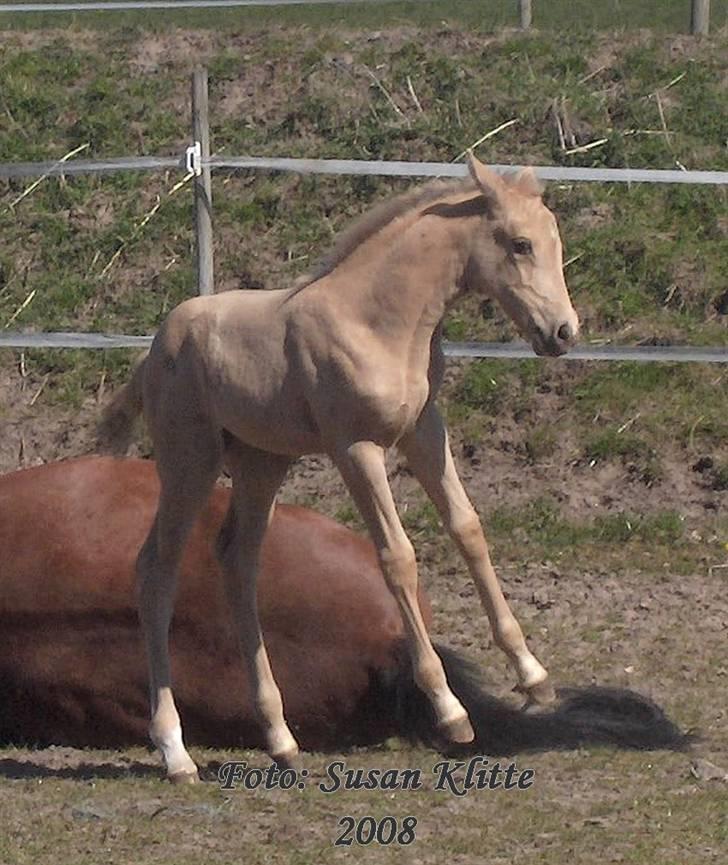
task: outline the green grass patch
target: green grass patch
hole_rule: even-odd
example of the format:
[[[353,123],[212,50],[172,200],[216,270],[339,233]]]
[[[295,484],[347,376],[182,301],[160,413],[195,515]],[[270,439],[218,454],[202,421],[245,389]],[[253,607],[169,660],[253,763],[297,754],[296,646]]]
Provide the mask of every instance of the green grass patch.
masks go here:
[[[718,38],[683,45],[676,56],[669,41],[645,34],[604,36],[578,26],[566,32],[497,33],[485,45],[454,25],[435,38],[427,31],[405,41],[384,31],[339,31],[333,26],[328,31],[260,30],[233,45],[221,30],[205,40],[198,59],[210,68],[213,149],[221,153],[397,159],[450,160],[483,135],[485,115],[489,129],[514,117],[519,121],[478,148],[485,161],[660,167],[726,168],[726,113],[719,110],[727,57]],[[35,288],[35,298],[16,323],[49,329],[101,321],[118,329],[149,330],[176,301],[192,292],[192,207],[188,188],[167,197],[178,176],[127,172],[103,178],[81,177],[46,181],[13,208],[9,206],[28,184],[17,179],[0,186],[0,326],[7,321]],[[569,265],[568,280],[588,338],[610,336],[629,328],[629,336],[698,343],[727,341],[725,189],[587,184],[549,190],[549,201],[560,217]],[[180,151],[188,141],[189,35],[178,32],[162,36],[135,26],[94,33],[57,30],[30,47],[10,34],[0,48],[4,122],[0,127],[0,159],[55,159],[84,144],[83,157]],[[405,181],[370,178],[303,178],[219,173],[214,182],[216,276],[221,287],[286,285],[327,247],[336,232],[375,201],[408,187]],[[473,300],[454,309],[445,326],[449,339],[511,339],[514,328],[498,310]],[[610,144],[571,156],[562,152],[551,113],[558,105],[582,144],[606,136]],[[492,408],[502,394],[485,373],[464,384],[463,403]],[[670,137],[634,133],[662,128],[654,91],[680,76],[663,100]],[[99,280],[101,269],[121,247],[123,253],[107,279]],[[400,108],[399,114],[365,71],[366,65]],[[152,219],[140,227],[159,197],[161,204]],[[603,70],[589,60],[604,53]],[[139,292],[138,310],[129,299]],[[415,107],[410,84],[423,110]]]
[[[516,529],[527,544],[537,545],[548,551],[589,544],[608,544],[638,541],[645,543],[668,544],[677,543],[684,535],[684,523],[678,512],[669,510],[648,515],[618,513],[598,516],[590,520],[578,521],[564,518],[558,503],[549,498],[539,498],[524,507],[516,508],[502,506],[491,512],[487,520],[488,529],[494,538],[507,539]]]
[[[647,454],[650,448],[657,452],[667,444],[678,444],[690,451],[717,446],[728,434],[728,394],[723,384],[722,370],[688,364],[612,363],[594,366],[573,388],[574,406],[581,419],[619,422],[619,426],[590,436],[587,449],[596,458],[612,455]],[[624,423],[631,428],[619,433]]]

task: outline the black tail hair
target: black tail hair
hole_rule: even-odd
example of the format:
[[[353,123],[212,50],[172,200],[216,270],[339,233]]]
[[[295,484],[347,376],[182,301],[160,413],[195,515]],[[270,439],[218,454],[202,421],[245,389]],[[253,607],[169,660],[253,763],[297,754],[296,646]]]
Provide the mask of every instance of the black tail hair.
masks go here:
[[[559,700],[553,709],[531,714],[510,705],[486,691],[475,664],[461,654],[438,644],[435,649],[441,657],[450,686],[468,711],[477,738],[466,750],[503,755],[521,751],[564,749],[590,744],[606,744],[626,749],[658,749],[683,750],[696,738],[691,734],[683,733],[652,700],[628,689],[599,687],[565,688],[558,692]],[[440,748],[445,747],[436,734],[434,716],[429,701],[415,684],[410,666],[405,662],[401,668],[397,684],[397,704],[401,735]]]

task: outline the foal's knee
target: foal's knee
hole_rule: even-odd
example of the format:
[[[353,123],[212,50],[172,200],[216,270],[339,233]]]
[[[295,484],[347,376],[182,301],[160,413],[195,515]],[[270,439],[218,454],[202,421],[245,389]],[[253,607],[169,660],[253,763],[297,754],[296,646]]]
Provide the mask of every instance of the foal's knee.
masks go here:
[[[416,590],[417,582],[416,555],[410,541],[406,539],[397,543],[385,547],[379,550],[379,557],[381,568],[391,589]]]
[[[465,554],[472,558],[485,555],[489,552],[481,522],[476,512],[473,510],[468,513],[452,521],[449,527],[450,532]]]

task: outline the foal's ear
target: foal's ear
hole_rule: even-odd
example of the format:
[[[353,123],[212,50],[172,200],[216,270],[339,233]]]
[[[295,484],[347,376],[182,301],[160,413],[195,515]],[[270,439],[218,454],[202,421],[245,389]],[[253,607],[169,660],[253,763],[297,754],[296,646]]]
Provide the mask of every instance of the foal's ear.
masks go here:
[[[470,176],[477,185],[482,193],[488,198],[492,200],[497,199],[499,191],[502,188],[503,182],[499,175],[487,167],[476,158],[470,149],[467,154],[467,163]]]
[[[533,168],[529,166],[517,173],[512,184],[523,194],[535,197],[541,197],[544,190],[544,186],[537,176]]]

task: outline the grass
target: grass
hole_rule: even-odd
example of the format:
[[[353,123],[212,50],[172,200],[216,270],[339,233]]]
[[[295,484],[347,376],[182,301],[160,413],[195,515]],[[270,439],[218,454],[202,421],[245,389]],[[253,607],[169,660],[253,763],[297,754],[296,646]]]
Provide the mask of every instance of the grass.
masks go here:
[[[424,41],[369,40],[332,30],[326,34],[281,32],[237,38],[234,49],[215,35],[198,56],[210,67],[214,150],[219,152],[303,156],[449,160],[489,129],[515,117],[520,121],[479,149],[484,160],[623,166],[717,168],[728,166],[724,143],[727,133],[719,95],[726,58],[717,40],[692,44],[677,63],[665,42],[654,37],[616,36],[617,52],[607,70],[590,77],[585,59],[607,44],[597,33],[501,35],[484,47],[471,37],[451,31],[449,45],[437,50]],[[77,324],[150,330],[171,306],[192,291],[190,189],[168,196],[177,175],[123,174],[47,181],[14,208],[7,207],[27,184],[8,182],[0,204],[0,227],[6,242],[0,256],[0,324],[6,322],[34,288],[37,295],[16,323],[51,329]],[[549,201],[560,217],[567,246],[569,287],[583,312],[586,338],[600,338],[629,329],[629,336],[689,342],[726,342],[724,302],[727,252],[724,189],[585,185],[549,190]],[[133,153],[179,153],[187,143],[186,78],[191,60],[186,40],[177,33],[162,65],[141,50],[148,33],[136,27],[75,39],[71,30],[43,37],[44,51],[24,48],[10,36],[0,51],[6,124],[0,129],[0,155],[7,160],[54,159],[86,143],[85,157]],[[330,243],[330,235],[371,202],[406,187],[403,182],[367,178],[265,177],[244,174],[216,175],[214,188],[218,277],[221,287],[285,285]],[[498,311],[484,318],[473,303],[455,312],[446,327],[449,338],[503,338],[513,332]],[[549,111],[554,101],[563,106],[583,142],[607,136],[608,145],[568,157],[559,149]],[[671,137],[631,134],[633,129],[660,130],[660,118],[653,92],[680,75],[664,108]],[[399,116],[362,70],[371,68],[402,109]],[[160,197],[159,212],[142,231],[137,227]],[[409,77],[424,110],[417,112],[406,87]],[[105,277],[101,271],[121,246],[122,258]],[[331,61],[338,56],[351,57],[350,67]],[[266,67],[270,55],[281,59]]]
[[[557,498],[543,494],[523,505],[487,504],[481,508],[485,532],[498,566],[511,565],[519,566],[524,562],[558,561],[560,567],[579,568],[586,561],[605,562],[613,573],[638,571],[664,575],[667,562],[672,575],[690,575],[725,563],[728,540],[728,522],[722,513],[696,522],[685,518],[678,507],[631,512],[620,509],[584,516],[566,515]],[[438,572],[451,565],[455,549],[444,531],[434,505],[420,493],[409,494],[400,512],[403,525],[425,566]],[[365,526],[353,505],[347,503],[338,507],[333,515],[339,521],[358,531],[365,531]],[[718,489],[725,478],[725,467],[714,467],[712,476]],[[660,479],[656,472],[650,483],[657,483]]]
[[[493,439],[504,420],[516,421],[517,453],[533,464],[548,462],[551,455],[560,451],[560,443],[568,436],[576,459],[596,462],[617,461],[633,466],[645,484],[656,482],[662,475],[662,462],[678,448],[683,459],[695,461],[716,448],[720,451],[728,433],[728,406],[722,369],[681,364],[613,363],[572,364],[562,377],[552,365],[533,360],[515,362],[495,360],[470,361],[446,390],[446,414],[449,424],[456,426],[465,441],[483,445]],[[559,402],[559,416],[549,422],[543,419],[543,398]]]
[[[395,745],[394,750],[335,755],[306,755],[312,776],[303,792],[220,790],[212,783],[186,789],[171,788],[152,778],[129,777],[113,780],[93,776],[84,784],[50,775],[8,782],[1,795],[6,819],[0,854],[17,865],[42,861],[105,862],[180,863],[228,861],[244,845],[247,862],[341,862],[346,851],[334,847],[343,815],[404,818],[412,814],[417,820],[414,843],[385,849],[376,844],[355,847],[359,860],[378,863],[385,853],[391,861],[432,863],[446,859],[461,863],[518,861],[559,865],[567,857],[580,862],[597,862],[605,849],[624,862],[691,865],[717,857],[727,838],[723,791],[690,776],[685,755],[616,753],[600,748],[556,754],[519,755],[515,760],[518,769],[533,768],[534,784],[528,791],[471,791],[465,798],[434,789],[434,767],[442,758],[430,751]],[[328,796],[317,789],[326,763],[343,758],[351,768],[420,768],[423,779],[422,790],[391,793],[340,790]],[[21,808],[33,801],[39,829],[30,829]],[[261,754],[242,752],[233,757],[248,760],[251,766],[265,766]],[[231,757],[216,751],[194,752],[204,762]],[[5,751],[3,755],[22,761],[27,753]],[[489,820],[481,820],[483,808],[488,808]],[[103,765],[104,753],[92,756]]]
[[[495,509],[487,522],[493,537],[504,541],[518,529],[528,545],[532,544],[547,551],[581,547],[586,544],[622,544],[635,541],[647,544],[655,543],[666,546],[677,544],[684,539],[685,529],[679,513],[670,510],[648,515],[613,514],[582,521],[564,519],[556,502],[547,498],[541,498],[522,508],[500,507]]]
[[[161,31],[171,24],[194,29],[231,29],[252,30],[279,25],[288,26],[306,26],[326,31],[331,27],[376,28],[410,25],[441,28],[446,23],[486,31],[503,27],[515,27],[518,23],[517,4],[511,0],[462,0],[456,5],[440,0],[382,0],[382,2],[339,5],[240,9],[216,9],[213,16],[206,11],[192,9],[136,12],[0,14],[0,26],[20,29],[61,26],[74,27],[115,28],[140,26]],[[671,32],[687,32],[689,28],[689,3],[685,0],[607,0],[599,5],[585,0],[550,0],[534,4],[534,27],[556,29],[565,27],[589,30],[627,26]],[[714,32],[726,24],[726,12],[714,3],[710,22]]]
[[[375,38],[352,19],[350,28],[211,31],[204,36],[137,25],[93,31],[73,27],[25,38],[9,33],[1,46],[0,159],[54,159],[85,143],[87,156],[180,152],[188,141],[188,73],[198,60],[210,68],[213,149],[221,153],[448,160],[504,120],[519,120],[478,149],[484,161],[659,167],[727,168],[725,112],[719,109],[728,56],[720,36],[694,41],[641,32],[601,33],[589,27],[543,33],[493,32],[485,39],[455,24],[434,39],[426,28],[407,40],[383,29]],[[46,181],[14,207],[10,205],[27,183],[15,180],[0,185],[0,327],[151,333],[174,305],[194,292],[190,185],[170,195],[178,173],[130,173]],[[718,467],[699,478],[717,492],[725,486],[728,403],[722,368],[692,365],[555,363],[482,361],[455,366],[444,395],[447,418],[457,440],[482,446],[505,427],[523,464],[547,471],[551,460],[622,466],[639,488],[658,485],[676,460],[688,467],[707,457]],[[582,319],[585,341],[725,344],[728,339],[726,191],[718,188],[576,184],[550,186],[547,199],[559,217],[566,248],[569,287]],[[332,235],[370,204],[407,186],[400,180],[230,173],[217,173],[213,183],[218,288],[286,286],[330,244]],[[77,409],[96,394],[103,373],[108,388],[124,379],[134,352],[25,352],[25,366],[38,384],[48,376],[38,407]],[[450,339],[511,339],[514,329],[495,305],[469,297],[445,321]],[[607,138],[602,147],[570,155],[561,149],[552,118],[555,109],[580,143]],[[580,530],[583,542],[597,543],[610,526]],[[364,69],[375,73],[401,111],[398,115]],[[412,513],[411,529],[426,531],[428,514]],[[607,14],[611,3],[589,5],[594,15]],[[669,136],[664,134],[655,95],[658,91]],[[409,92],[409,79],[423,109],[418,111]],[[158,204],[156,215],[141,229],[146,214]],[[547,4],[552,15],[567,5]],[[669,17],[679,6],[662,5]]]

